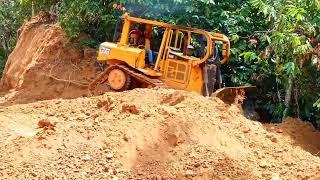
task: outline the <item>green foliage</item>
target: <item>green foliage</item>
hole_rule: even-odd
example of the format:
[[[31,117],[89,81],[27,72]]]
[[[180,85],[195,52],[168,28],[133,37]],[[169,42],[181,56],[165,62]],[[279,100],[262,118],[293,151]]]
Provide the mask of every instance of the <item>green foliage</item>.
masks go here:
[[[106,39],[111,40],[113,36],[114,28],[117,21],[117,16],[113,13],[112,6],[115,2],[111,0],[107,0],[103,1],[97,0],[90,1],[84,0],[64,0],[62,3],[62,7],[61,11],[60,22],[62,26],[68,35],[72,38],[79,37],[81,33],[85,33],[92,36],[93,39],[99,42],[105,41]]]
[[[52,7],[56,5],[62,1],[63,0],[19,0],[21,6],[27,7],[31,10],[30,12],[31,14],[33,10],[34,13],[36,13],[40,11],[50,11]]]
[[[316,36],[319,32],[319,12],[320,2],[316,0],[301,0],[297,1],[281,0],[272,1],[260,0],[252,0],[251,4],[272,23],[265,35],[270,36],[270,40],[267,46],[269,53],[265,60],[266,61],[277,63],[273,70],[277,76],[279,80],[275,81],[280,88],[277,93],[280,94],[278,98],[278,102],[285,104],[288,115],[302,117],[306,119],[314,119],[315,122],[319,117],[319,112],[315,109],[312,106],[317,99],[314,92],[320,89],[314,84],[317,84],[319,76],[319,72],[311,62],[312,59],[319,59],[318,52],[318,40]],[[285,94],[285,100],[283,98]]]
[[[97,47],[97,44],[98,42],[92,38],[88,37],[83,37],[79,39],[79,42],[80,48],[89,47],[93,48]]]
[[[6,54],[3,49],[0,49],[0,78],[2,74],[5,67],[5,66],[6,60],[5,62],[6,58]]]
[[[6,1],[2,1],[0,0],[0,3],[2,3],[0,7],[0,77],[2,76],[2,72],[6,62],[6,60],[8,56],[15,46],[18,34],[17,35],[18,30],[26,18],[30,17],[31,13],[29,15],[28,11],[28,7],[21,5],[19,1],[18,0]]]
[[[320,99],[319,99],[312,105],[319,110],[320,110]]]

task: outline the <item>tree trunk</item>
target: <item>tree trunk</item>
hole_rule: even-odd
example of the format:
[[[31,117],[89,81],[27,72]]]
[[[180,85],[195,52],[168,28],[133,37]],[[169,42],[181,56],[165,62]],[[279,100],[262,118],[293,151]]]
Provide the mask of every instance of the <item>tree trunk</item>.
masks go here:
[[[34,5],[34,1],[32,1],[32,16],[35,16],[35,10]]]
[[[289,111],[292,94],[293,84],[293,75],[290,75],[289,77],[287,90],[286,91],[285,100],[284,104],[285,102],[285,109],[283,113],[283,117],[282,120],[284,120],[287,116]]]
[[[294,96],[296,108],[296,117],[300,118],[300,112],[299,97],[299,90],[295,82],[294,89]]]
[[[10,51],[9,42],[6,40],[2,40],[2,43],[1,44],[5,54],[5,56],[8,56]]]

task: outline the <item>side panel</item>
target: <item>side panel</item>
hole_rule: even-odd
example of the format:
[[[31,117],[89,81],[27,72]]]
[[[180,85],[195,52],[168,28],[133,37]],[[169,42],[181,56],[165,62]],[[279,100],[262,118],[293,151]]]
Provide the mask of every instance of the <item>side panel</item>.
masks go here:
[[[177,89],[196,92],[200,94],[202,94],[203,84],[203,80],[202,69],[198,66],[192,66],[190,62],[188,61],[176,60],[172,59],[169,59],[165,60],[165,65],[164,72],[162,78],[163,81],[170,87]]]
[[[202,68],[198,65],[199,66],[191,66],[191,72],[188,86],[186,90],[189,91],[197,92],[197,93],[202,95],[203,93],[203,72]]]
[[[188,61],[185,61],[170,59],[168,59],[164,61],[164,72],[162,77],[164,81],[165,81],[167,85],[173,88],[185,90],[183,89],[187,89],[189,76],[190,76],[190,63],[189,65]]]
[[[112,43],[102,43],[99,49],[98,58],[99,61],[107,61],[111,63],[114,60],[122,61],[130,66],[134,68],[144,68],[145,64],[145,50],[141,49],[128,47],[114,44]]]
[[[145,64],[145,52],[144,50],[138,51],[132,51],[128,48],[122,48],[116,47],[118,48],[111,49],[110,55],[108,59],[112,60],[113,59],[121,60],[130,66],[134,68],[144,68]]]

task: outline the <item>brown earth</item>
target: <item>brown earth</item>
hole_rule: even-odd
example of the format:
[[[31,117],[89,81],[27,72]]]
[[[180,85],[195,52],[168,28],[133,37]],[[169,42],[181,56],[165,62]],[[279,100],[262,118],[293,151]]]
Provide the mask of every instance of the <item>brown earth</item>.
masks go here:
[[[69,100],[58,99],[33,103],[24,105],[14,105],[0,108],[0,115],[0,179],[54,179],[104,179],[108,178],[131,179],[270,179],[320,179],[320,164],[320,133],[313,129],[311,125],[295,119],[290,119],[279,125],[264,125],[258,122],[248,120],[240,114],[240,110],[235,105],[229,106],[215,98],[207,98],[191,93],[166,89],[138,89],[121,93],[107,93],[102,96]],[[171,94],[183,96],[183,100],[173,104],[168,98]]]
[[[6,99],[0,104],[28,103],[40,100],[45,100],[57,98],[72,98],[87,95],[87,89],[86,85],[94,79],[96,75],[95,58],[95,52],[89,54],[77,49],[66,37],[62,29],[57,24],[53,24],[49,16],[45,13],[41,13],[40,15],[35,17],[21,27],[20,35],[16,47],[8,59],[4,73],[0,83],[0,90],[11,90],[11,93],[6,95]]]
[[[288,119],[282,124],[264,124],[246,119],[237,106],[225,104],[217,98],[208,98],[192,93],[167,89],[138,89],[119,93],[109,92],[101,96],[91,97],[79,97],[88,95],[85,84],[89,83],[96,73],[93,56],[91,57],[73,47],[59,26],[52,24],[47,16],[43,15],[35,18],[23,26],[19,41],[6,66],[6,73],[1,82],[3,92],[0,98],[0,179],[153,179],[157,180],[168,179],[320,179],[320,132],[315,130],[312,125],[297,119]]]

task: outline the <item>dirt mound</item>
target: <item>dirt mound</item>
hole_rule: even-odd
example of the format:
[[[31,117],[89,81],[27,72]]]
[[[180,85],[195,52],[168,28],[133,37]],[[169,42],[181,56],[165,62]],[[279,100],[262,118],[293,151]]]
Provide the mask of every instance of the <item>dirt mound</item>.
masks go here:
[[[316,151],[320,151],[318,146],[310,141],[303,141],[298,139],[319,139],[319,134],[312,130],[311,126],[302,122],[290,119],[281,125],[266,125],[246,119],[237,107],[224,104],[219,99],[203,97],[193,93],[189,93],[167,89],[136,89],[131,91],[119,93],[107,93],[103,96],[70,100],[63,100],[59,99],[34,103],[26,105],[17,105],[0,108],[0,176],[4,179],[51,179],[55,178],[62,179],[315,179],[320,178],[320,158]],[[308,148],[309,144],[313,144],[313,148]]]
[[[83,51],[79,50],[72,45],[66,37],[62,29],[57,24],[53,24],[49,15],[45,13],[40,14],[24,24],[21,28],[19,39],[15,48],[11,55],[9,56],[1,82],[2,89],[9,90],[15,93],[6,96],[6,103],[10,103],[9,99],[13,102],[25,103],[39,100],[43,100],[62,97],[63,98],[69,98],[78,97],[86,94],[86,84],[94,79],[95,75],[94,57],[85,57]]]
[[[313,127],[309,122],[305,122],[299,119],[287,118],[283,123],[279,124],[271,125],[268,130],[272,132],[281,133],[285,135],[288,142],[298,146],[300,146],[312,153],[320,156],[320,132]]]

